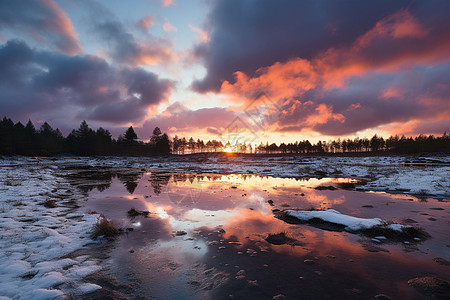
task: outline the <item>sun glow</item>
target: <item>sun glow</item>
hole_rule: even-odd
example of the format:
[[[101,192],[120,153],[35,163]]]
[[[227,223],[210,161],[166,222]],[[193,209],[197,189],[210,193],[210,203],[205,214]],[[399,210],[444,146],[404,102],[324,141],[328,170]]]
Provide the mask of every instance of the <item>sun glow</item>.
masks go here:
[[[235,152],[233,148],[230,146],[228,146],[224,148],[223,151],[229,153]]]

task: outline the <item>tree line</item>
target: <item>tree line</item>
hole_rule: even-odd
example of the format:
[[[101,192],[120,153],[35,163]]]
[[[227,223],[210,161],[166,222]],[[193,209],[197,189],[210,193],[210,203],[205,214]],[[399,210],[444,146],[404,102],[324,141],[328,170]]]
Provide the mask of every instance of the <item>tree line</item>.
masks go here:
[[[216,139],[205,141],[192,138],[180,138],[176,135],[172,140],[156,126],[148,143],[140,141],[132,126],[117,138],[113,139],[109,131],[101,127],[96,130],[91,129],[86,122],[82,121],[78,129],[74,129],[65,138],[58,128],[54,130],[49,123],[45,122],[37,130],[30,119],[25,126],[20,122],[15,123],[5,116],[0,122],[0,155],[50,156],[65,154],[70,154],[83,156],[98,155],[118,155],[141,156],[211,152],[266,153],[272,154],[279,153],[285,154],[334,153],[380,152],[385,151],[400,154],[408,154],[428,152],[450,152],[450,137],[445,133],[440,137],[420,135],[416,137],[392,136],[386,139],[375,135],[371,138],[340,139],[328,141],[319,141],[314,144],[307,140],[277,144],[276,143],[255,145],[237,142],[233,144],[228,141],[225,143]]]
[[[437,152],[450,152],[450,137],[445,133],[440,137],[420,135],[416,137],[392,136],[386,139],[375,134],[371,139],[366,138],[344,139],[340,139],[328,141],[319,141],[314,144],[307,140],[299,141],[292,143],[280,143],[282,144],[271,143],[261,144],[257,146],[253,146],[250,144],[236,142],[234,145],[228,141],[224,144],[222,141],[214,140],[209,140],[206,142],[200,139],[195,140],[191,137],[188,139],[175,136],[172,142],[172,153],[179,154],[209,152],[226,152],[249,153],[284,154],[288,153],[293,154],[326,153],[347,153],[378,152],[387,151],[399,154],[409,154],[426,152],[430,153]]]
[[[49,123],[45,122],[37,130],[30,119],[25,126],[20,122],[14,123],[11,119],[4,117],[0,122],[0,155],[10,155],[14,154],[30,156],[49,156],[65,154],[70,154],[83,156],[98,155],[124,155],[139,156],[162,155],[169,154],[171,150],[169,138],[167,134],[162,132],[158,127],[155,128],[149,142],[147,143],[140,141],[132,126],[131,126],[122,134],[117,139],[113,139],[111,133],[107,130],[101,127],[96,130],[91,129],[88,125],[86,121],[82,121],[78,129],[74,129],[65,138],[59,129],[53,129]]]

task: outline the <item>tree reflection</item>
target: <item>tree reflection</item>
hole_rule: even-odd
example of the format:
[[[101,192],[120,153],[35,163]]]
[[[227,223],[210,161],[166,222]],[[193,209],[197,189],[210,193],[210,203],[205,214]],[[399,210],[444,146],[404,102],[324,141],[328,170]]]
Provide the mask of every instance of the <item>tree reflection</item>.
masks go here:
[[[162,187],[163,187],[167,186],[172,176],[171,173],[164,172],[158,171],[154,171],[150,174],[150,178],[149,180],[153,189],[153,190],[156,195],[160,195],[162,191]]]
[[[131,194],[133,194],[138,185],[138,181],[141,177],[143,173],[143,171],[138,171],[140,172],[131,172],[121,173],[117,173],[117,177],[124,185],[127,191]]]

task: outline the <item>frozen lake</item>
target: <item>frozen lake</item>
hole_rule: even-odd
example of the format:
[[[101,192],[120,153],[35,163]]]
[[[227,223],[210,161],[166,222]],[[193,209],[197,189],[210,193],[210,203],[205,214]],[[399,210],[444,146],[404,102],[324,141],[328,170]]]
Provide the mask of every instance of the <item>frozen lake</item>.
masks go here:
[[[278,157],[253,158],[231,157],[196,158],[189,162],[184,156],[173,159],[132,158],[128,159],[66,158],[57,160],[21,158],[2,160],[0,169],[2,173],[0,223],[1,230],[0,296],[16,299],[28,299],[30,295],[41,293],[41,299],[64,298],[74,294],[84,298],[112,297],[118,299],[132,298],[181,299],[283,299],[371,299],[383,293],[393,299],[421,299],[431,297],[447,299],[445,287],[438,287],[432,292],[424,292],[408,284],[409,280],[418,277],[431,277],[449,281],[450,239],[449,165],[448,157],[372,157],[366,158],[332,157]],[[422,228],[430,237],[402,239],[369,236],[321,224],[292,224],[276,217],[278,213],[287,209],[320,210],[333,209],[345,215],[367,219],[374,218]],[[127,232],[110,241],[101,239],[92,240],[89,236],[98,214],[102,214]],[[269,235],[281,234],[286,238],[281,241],[268,239]],[[41,203],[54,199],[54,207],[46,207]],[[128,215],[131,208],[145,215]]]

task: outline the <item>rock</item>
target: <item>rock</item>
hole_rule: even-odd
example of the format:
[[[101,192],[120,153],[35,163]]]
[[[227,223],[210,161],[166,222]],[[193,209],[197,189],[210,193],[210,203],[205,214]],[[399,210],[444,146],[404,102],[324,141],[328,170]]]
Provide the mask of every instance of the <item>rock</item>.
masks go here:
[[[431,259],[435,262],[441,265],[446,266],[450,266],[450,261],[447,260],[443,258],[439,257],[434,257],[436,258]]]
[[[443,208],[437,207],[438,208],[432,207],[434,208],[430,208],[428,209],[435,210],[445,210]]]
[[[176,231],[175,235],[178,236],[182,236],[187,234],[187,232],[185,231],[180,230],[182,231]]]
[[[418,222],[412,219],[408,218],[402,221],[406,224],[411,224],[418,223]]]
[[[434,294],[441,294],[450,293],[450,285],[448,282],[436,277],[429,276],[427,277],[419,277],[408,280],[408,284],[416,289],[421,292],[429,293]]]
[[[309,259],[305,259],[303,262],[306,264],[314,264],[315,262],[313,260]]]
[[[367,251],[376,253],[377,252],[384,252],[389,253],[389,250],[385,249],[386,248],[378,247],[373,245],[367,244],[363,244],[363,248]]]
[[[257,280],[248,280],[248,282],[250,285],[257,286],[258,284]]]
[[[337,189],[333,186],[329,185],[330,186],[318,186],[313,189],[320,190],[335,190]]]
[[[374,208],[374,206],[372,205],[362,205],[363,208]]]
[[[269,200],[267,201],[272,207],[274,204],[273,200]]]
[[[275,296],[271,299],[275,300],[279,300],[286,299],[286,296],[282,294],[279,294]]]
[[[267,242],[273,245],[282,245],[286,244],[294,246],[294,245],[298,246],[302,246],[304,244],[303,243],[295,239],[288,236],[283,232],[279,232],[281,233],[269,233],[265,239]]]
[[[356,188],[356,185],[353,183],[339,183],[338,186],[342,189],[352,189]]]
[[[379,294],[373,297],[378,300],[391,300],[393,299],[388,296],[384,294]]]
[[[429,217],[428,220],[432,221],[436,221],[438,219],[431,217]]]

